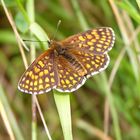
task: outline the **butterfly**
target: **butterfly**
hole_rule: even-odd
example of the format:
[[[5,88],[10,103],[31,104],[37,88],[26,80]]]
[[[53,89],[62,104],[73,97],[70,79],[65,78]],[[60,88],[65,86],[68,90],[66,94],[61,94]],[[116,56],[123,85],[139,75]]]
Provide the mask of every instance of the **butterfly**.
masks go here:
[[[106,69],[109,63],[110,59],[107,53],[111,50],[114,44],[115,40],[115,35],[113,29],[109,27],[103,27],[99,28],[88,30],[84,32],[76,34],[65,39],[61,41],[55,41],[51,40],[49,43],[49,48],[36,59],[34,61],[28,68],[24,73],[19,81],[18,85],[18,89],[23,92],[31,94],[40,94],[48,92],[53,89],[54,89],[61,92],[72,92],[78,89],[84,84],[87,79],[88,78]]]

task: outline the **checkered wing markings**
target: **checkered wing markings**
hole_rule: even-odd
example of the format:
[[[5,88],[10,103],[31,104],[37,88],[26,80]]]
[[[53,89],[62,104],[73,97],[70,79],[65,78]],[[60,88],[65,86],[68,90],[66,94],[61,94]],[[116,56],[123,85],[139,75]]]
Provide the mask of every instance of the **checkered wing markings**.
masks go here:
[[[89,77],[102,71],[107,68],[108,65],[110,60],[108,55],[107,54],[97,55],[96,55],[92,53],[88,53],[80,51],[73,50],[73,51],[71,50],[72,53],[81,64],[83,65],[87,72],[86,76]]]
[[[18,87],[22,92],[33,94],[39,94],[50,91],[53,87],[54,89],[56,85],[56,81],[54,77],[53,59],[48,50],[47,54],[46,52],[44,53],[32,63],[22,76],[19,82]]]
[[[86,79],[84,76],[78,75],[80,74],[76,71],[75,71],[73,67],[71,67],[71,65],[66,59],[61,56],[60,55],[56,61],[57,65],[57,72],[59,81],[57,86],[56,89],[57,90],[63,92],[72,92],[79,88],[80,87],[85,83]]]
[[[115,35],[113,30],[111,28],[107,27],[101,27],[103,28],[99,28],[91,30],[85,31],[87,32],[80,33],[76,35],[71,36],[68,38],[62,41],[62,44],[63,42],[65,46],[70,46],[70,45],[74,47],[74,48],[78,48],[89,51],[95,54],[102,54],[107,52],[110,51],[114,44],[115,39]]]

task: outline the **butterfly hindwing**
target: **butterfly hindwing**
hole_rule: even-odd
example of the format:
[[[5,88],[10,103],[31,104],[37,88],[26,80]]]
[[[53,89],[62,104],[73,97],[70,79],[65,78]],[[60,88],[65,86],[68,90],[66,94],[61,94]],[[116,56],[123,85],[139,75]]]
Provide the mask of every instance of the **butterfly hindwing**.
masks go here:
[[[84,75],[87,77],[89,77],[98,73],[102,71],[107,68],[107,67],[109,63],[110,59],[108,55],[108,54],[95,55],[95,54],[89,52],[79,51],[73,49],[72,51],[71,49],[72,54],[80,63],[86,70],[88,72]]]
[[[70,92],[74,91],[80,87],[85,83],[86,79],[85,77],[80,75],[74,68],[71,63],[64,58],[65,57],[59,56],[56,61],[57,63],[57,71],[59,80],[58,84],[56,88],[56,90],[63,92]]]

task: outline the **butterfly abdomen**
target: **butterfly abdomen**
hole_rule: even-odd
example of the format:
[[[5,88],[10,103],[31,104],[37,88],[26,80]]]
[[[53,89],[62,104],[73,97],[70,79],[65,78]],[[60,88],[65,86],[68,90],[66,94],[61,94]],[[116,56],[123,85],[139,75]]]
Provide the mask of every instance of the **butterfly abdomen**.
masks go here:
[[[82,65],[75,57],[70,54],[66,53],[65,52],[62,56],[66,59],[67,59],[70,64],[72,65],[73,69],[77,71],[81,76],[84,76],[86,74],[86,70],[85,69]]]

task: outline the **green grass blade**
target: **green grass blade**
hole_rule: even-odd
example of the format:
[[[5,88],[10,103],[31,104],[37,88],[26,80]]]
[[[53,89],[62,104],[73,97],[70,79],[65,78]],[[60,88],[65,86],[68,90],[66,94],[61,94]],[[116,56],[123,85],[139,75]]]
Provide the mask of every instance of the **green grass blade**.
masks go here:
[[[140,0],[136,0],[137,3],[140,10]]]
[[[28,17],[27,13],[23,7],[23,5],[20,0],[15,0],[19,9],[20,9],[20,13],[21,11],[23,15],[28,24],[30,23],[30,21]]]
[[[39,24],[35,22],[33,22],[32,24],[31,22],[30,28],[31,32],[41,41],[46,41],[46,42],[50,40],[48,36],[47,36],[45,32]],[[45,51],[48,47],[49,46],[45,44],[45,46],[43,43],[43,48]]]
[[[71,115],[70,100],[70,94],[64,93],[60,93],[56,91],[54,91],[54,97],[56,105],[60,119],[61,124],[63,132],[64,138],[64,140],[73,140],[72,133],[71,119]]]
[[[136,22],[140,24],[140,15],[136,9],[128,0],[123,0],[125,1],[117,2],[119,6],[127,12]]]

